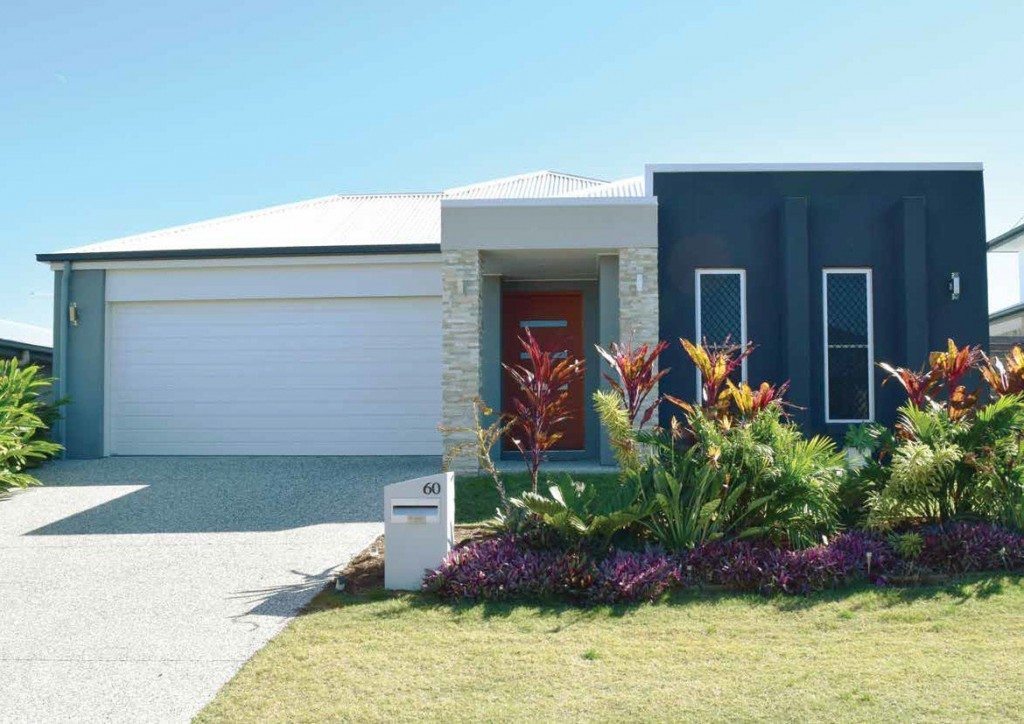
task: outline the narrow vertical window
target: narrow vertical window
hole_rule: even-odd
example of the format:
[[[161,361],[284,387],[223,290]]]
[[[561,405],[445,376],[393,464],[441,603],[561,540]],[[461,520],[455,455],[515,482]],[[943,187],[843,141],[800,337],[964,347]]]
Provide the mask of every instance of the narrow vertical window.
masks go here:
[[[853,423],[873,420],[874,414],[873,366],[874,362],[872,308],[872,282],[870,269],[825,269],[823,275],[824,356],[826,423]]]
[[[705,342],[712,347],[728,344],[744,344],[747,340],[745,269],[697,269],[696,277],[696,342]],[[742,380],[747,380],[747,360],[742,361]],[[698,371],[697,384],[699,390],[701,380]]]

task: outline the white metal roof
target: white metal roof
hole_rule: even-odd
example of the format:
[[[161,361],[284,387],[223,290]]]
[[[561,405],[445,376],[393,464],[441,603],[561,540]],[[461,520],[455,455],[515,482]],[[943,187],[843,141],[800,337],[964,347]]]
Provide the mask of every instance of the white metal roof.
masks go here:
[[[422,193],[328,196],[115,239],[40,255],[47,261],[74,257],[133,254],[141,257],[151,252],[207,252],[272,249],[282,254],[298,248],[341,248],[440,245],[441,200],[600,198],[643,197],[643,177],[635,177],[612,182],[559,172],[537,171],[449,189],[441,193]]]
[[[635,176],[593,186],[561,195],[565,197],[592,198],[636,198],[645,196],[644,176]]]
[[[336,195],[254,211],[63,250],[55,254],[91,254],[177,250],[234,249],[329,246],[334,247],[440,243],[440,193],[369,195]]]
[[[38,347],[53,348],[53,338],[52,329],[45,327],[12,321],[10,320],[0,319],[0,341],[6,341]]]
[[[603,180],[558,172],[543,170],[483,182],[466,186],[446,189],[443,195],[445,199],[496,199],[547,198],[571,195],[577,192],[606,184]]]

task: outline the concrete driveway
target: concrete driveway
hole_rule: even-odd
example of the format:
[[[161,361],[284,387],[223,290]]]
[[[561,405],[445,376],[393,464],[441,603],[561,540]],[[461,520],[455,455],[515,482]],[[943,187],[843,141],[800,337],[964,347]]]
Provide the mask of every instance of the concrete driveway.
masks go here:
[[[185,721],[191,718],[254,652],[263,646],[330,578],[331,573],[382,531],[382,485],[438,471],[439,458],[217,458],[117,458],[49,463],[38,475],[47,484],[0,502],[0,721],[102,720],[145,721]]]

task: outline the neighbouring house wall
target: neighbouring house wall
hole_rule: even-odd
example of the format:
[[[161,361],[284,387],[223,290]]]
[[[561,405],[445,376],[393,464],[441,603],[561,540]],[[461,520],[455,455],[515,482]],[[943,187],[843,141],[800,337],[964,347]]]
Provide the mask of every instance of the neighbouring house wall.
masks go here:
[[[35,347],[28,347],[22,346],[17,343],[0,341],[0,359],[17,358],[21,363],[27,356],[28,362],[27,364],[39,366],[44,374],[50,374],[50,369],[52,357],[52,352],[41,350]]]
[[[654,172],[653,190],[659,201],[659,220],[661,337],[673,343],[661,360],[670,370],[661,390],[690,400],[696,397],[695,370],[675,340],[695,337],[695,270],[699,268],[746,268],[748,338],[759,346],[749,361],[750,382],[793,380],[790,400],[807,410],[802,415],[809,430],[824,431],[822,269],[828,267],[871,267],[873,274],[874,360],[918,367],[928,350],[943,347],[948,336],[963,344],[989,345],[983,185],[981,171],[702,172]],[[896,385],[882,385],[882,372],[874,370],[875,418],[890,423],[903,398]],[[961,274],[961,298],[953,302],[947,287],[951,271]],[[827,431],[838,436],[846,427],[832,424]],[[662,411],[663,424],[672,412],[666,406]]]
[[[105,278],[105,270],[72,270],[70,278],[68,302],[76,304],[78,311],[78,324],[68,326],[66,365],[68,369],[54,371],[64,379],[64,393],[70,400],[63,409],[66,453],[67,458],[90,458],[103,457],[104,451]],[[58,271],[55,275],[55,322],[59,327],[62,310],[57,309],[63,272]],[[55,330],[54,358],[59,359],[60,334]]]
[[[464,428],[473,424],[473,401],[481,389],[481,346],[482,280],[480,254],[475,248],[442,251],[442,425],[446,430],[443,435],[445,453],[449,454],[452,448],[472,444],[472,434],[451,432],[452,428]],[[468,449],[450,459],[452,469],[458,471],[476,471],[478,466],[472,449]]]

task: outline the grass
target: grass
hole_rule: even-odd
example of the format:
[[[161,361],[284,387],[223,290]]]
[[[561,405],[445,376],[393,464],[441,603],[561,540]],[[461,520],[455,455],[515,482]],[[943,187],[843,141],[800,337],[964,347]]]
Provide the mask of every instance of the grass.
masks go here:
[[[628,608],[577,609],[556,605],[441,605],[417,595],[349,597],[323,592],[305,613],[244,666],[200,716],[198,721],[447,720],[831,720],[858,721],[892,719],[958,720],[1009,719],[1020,716],[1020,692],[1024,690],[1024,581],[1018,577],[973,577],[948,586],[907,589],[863,589],[799,599],[687,594],[664,603]]]
[[[460,476],[457,480],[456,489],[456,523],[463,524],[477,523],[494,517],[499,501],[492,479],[487,475]],[[609,489],[618,484],[617,473],[593,473],[591,474],[573,474],[571,478],[594,486],[599,489]],[[502,475],[509,496],[514,497],[531,488],[529,474],[524,473],[506,473]],[[551,482],[561,482],[566,479],[567,473],[546,473],[541,472],[540,488],[544,493]]]

